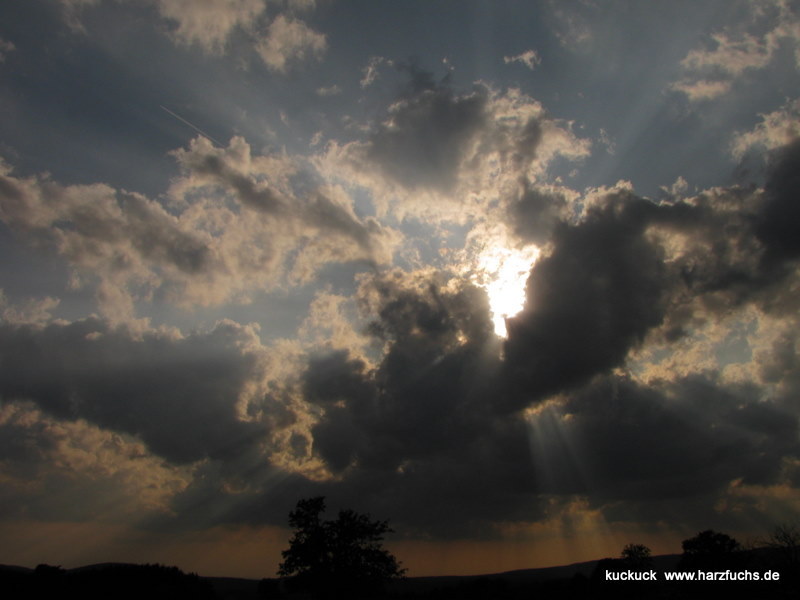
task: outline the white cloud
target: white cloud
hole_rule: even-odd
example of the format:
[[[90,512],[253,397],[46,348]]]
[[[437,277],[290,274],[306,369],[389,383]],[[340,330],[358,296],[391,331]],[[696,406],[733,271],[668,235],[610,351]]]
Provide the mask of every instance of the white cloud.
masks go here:
[[[238,30],[253,44],[258,55],[271,70],[282,73],[287,71],[291,64],[314,58],[320,59],[327,47],[326,36],[310,28],[302,20],[294,18],[285,13],[277,14],[259,40],[254,39],[265,21],[268,3],[272,0],[147,0],[155,3],[161,17],[173,25],[171,35],[177,43],[197,46],[209,54],[224,54],[230,38]],[[85,31],[78,17],[79,11],[88,6],[98,3],[102,0],[61,0],[65,10],[65,19],[75,31]],[[288,12],[313,10],[316,4],[314,0],[288,0]],[[0,60],[2,60],[2,46],[0,46]]]
[[[507,64],[517,62],[525,65],[528,69],[532,70],[541,63],[541,59],[537,53],[533,50],[530,49],[516,56],[504,56],[504,63]]]
[[[398,219],[412,215],[429,223],[448,221],[458,223],[487,218],[487,211],[502,206],[505,199],[517,194],[521,178],[542,183],[547,179],[548,166],[558,157],[575,161],[588,155],[591,142],[575,135],[569,122],[550,118],[540,103],[516,89],[501,92],[484,85],[479,85],[470,93],[458,94],[443,86],[435,86],[395,102],[389,109],[385,121],[373,128],[368,140],[341,145],[330,141],[325,155],[317,159],[318,168],[332,179],[363,186],[371,190],[380,212],[390,209]]]
[[[51,312],[59,305],[60,301],[58,298],[49,297],[39,298],[29,298],[20,303],[12,303],[8,301],[2,289],[0,289],[0,320],[7,323],[14,324],[19,324],[42,325],[52,320],[52,316]]]
[[[311,29],[302,21],[298,19],[288,18],[282,14],[277,16],[267,29],[266,36],[257,46],[257,50],[262,59],[269,69],[279,72],[286,72],[291,63],[313,58],[320,59],[327,46],[326,36]]]
[[[672,197],[678,198],[686,194],[688,190],[688,183],[682,176],[678,176],[674,182],[669,186],[660,186],[660,189],[664,191],[667,194]]]
[[[717,70],[734,77],[741,75],[746,69],[760,69],[767,65],[772,58],[772,48],[762,41],[746,33],[737,39],[728,34],[722,33],[716,33],[711,36],[714,45],[714,49],[693,50],[682,60],[681,65],[689,71]]]
[[[350,356],[367,361],[366,349],[371,340],[364,333],[364,327],[358,327],[354,324],[359,321],[357,311],[356,302],[351,298],[336,294],[325,289],[317,293],[309,308],[308,316],[303,322],[299,331],[300,336],[305,340],[309,351],[320,351],[324,349],[340,349],[347,350]]]
[[[747,151],[753,148],[769,150],[785,145],[800,136],[800,98],[788,102],[779,109],[761,116],[762,121],[751,130],[734,134],[730,147],[732,155],[737,159],[741,159]]]
[[[177,24],[174,34],[180,43],[200,45],[207,52],[222,53],[229,36],[237,27],[246,28],[251,27],[255,21],[265,10],[265,0],[157,0],[160,16]]]
[[[730,81],[711,81],[702,79],[697,81],[685,80],[674,83],[670,86],[673,90],[684,93],[690,101],[695,102],[714,99],[729,92],[732,85]]]
[[[337,187],[312,185],[298,195],[290,178],[306,179],[296,160],[282,155],[254,156],[244,138],[233,138],[227,148],[216,148],[206,138],[197,137],[188,148],[174,152],[184,174],[175,179],[169,193],[176,207],[170,214],[159,202],[102,184],[62,186],[44,177],[18,178],[6,166],[0,172],[0,220],[31,242],[50,248],[66,259],[73,270],[73,284],[94,286],[101,313],[119,322],[132,319],[136,300],[150,300],[156,292],[163,300],[183,306],[216,305],[226,301],[246,301],[252,291],[310,281],[324,264],[361,260],[376,264],[389,263],[399,235],[371,218],[361,219],[353,213],[352,200]]]
[[[686,75],[678,82],[671,84],[670,88],[686,94],[691,102],[710,100],[729,92],[734,82],[748,72],[764,69],[772,62],[783,42],[794,46],[796,63],[800,69],[800,21],[789,3],[781,2],[760,4],[754,2],[748,5],[752,17],[743,28],[722,30],[711,34],[709,43],[703,48],[691,50],[680,63]]]
[[[242,277],[241,283],[250,280],[248,287],[260,281],[265,285],[281,280],[298,283],[308,281],[324,263],[364,260],[382,264],[390,261],[398,234],[370,218],[360,220],[353,211],[352,200],[338,188],[329,186],[313,187],[299,196],[294,189],[295,182],[314,177],[309,173],[304,173],[295,159],[281,155],[252,155],[250,145],[242,138],[234,137],[227,148],[215,148],[204,138],[196,138],[189,148],[176,151],[175,155],[184,170],[184,176],[175,180],[170,192],[171,197],[190,204],[183,216],[197,228],[217,227],[213,223],[226,223],[217,232],[214,239],[228,264],[224,272]],[[228,203],[219,203],[220,197],[234,201],[248,212]]]

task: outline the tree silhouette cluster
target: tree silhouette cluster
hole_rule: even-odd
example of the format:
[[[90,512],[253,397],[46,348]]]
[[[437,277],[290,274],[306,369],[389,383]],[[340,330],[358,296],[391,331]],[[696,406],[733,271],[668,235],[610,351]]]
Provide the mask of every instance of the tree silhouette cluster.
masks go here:
[[[597,562],[592,571],[577,571],[569,576],[542,579],[536,576],[502,574],[491,577],[450,578],[433,587],[419,586],[393,588],[391,597],[442,600],[479,598],[483,600],[515,600],[519,598],[607,598],[641,600],[651,598],[706,598],[713,591],[724,589],[728,598],[774,598],[797,597],[800,581],[797,576],[800,541],[800,530],[794,526],[782,526],[758,546],[745,550],[732,536],[707,529],[682,542],[683,554],[653,557],[649,547],[636,543],[626,544],[618,558],[607,558]],[[404,570],[382,544],[384,536],[391,531],[387,521],[375,521],[351,510],[341,510],[335,520],[324,520],[325,502],[324,496],[299,501],[288,517],[294,532],[288,549],[284,551],[278,574],[283,579],[263,580],[258,590],[263,598],[277,598],[288,592],[287,598],[386,598],[383,583],[402,577]],[[781,567],[780,581],[738,581],[722,588],[718,582],[700,580],[675,583],[663,577],[628,577],[624,582],[608,580],[606,572],[648,573],[679,570],[712,572],[749,570],[763,572]]]
[[[651,550],[646,546],[642,544],[628,544],[622,549],[621,558],[627,567],[633,570],[641,570],[650,569],[652,565]]]
[[[793,524],[782,524],[775,527],[766,540],[761,541],[762,546],[769,549],[771,558],[773,562],[792,573],[797,577],[800,576],[800,526]]]
[[[743,547],[738,541],[729,535],[711,530],[705,530],[682,542],[682,553],[679,558],[667,555],[654,559],[649,548],[641,544],[628,544],[623,548],[620,558],[608,558],[598,561],[592,574],[589,587],[574,597],[635,598],[639,600],[650,598],[706,598],[722,590],[727,598],[796,598],[800,589],[800,528],[795,525],[782,525],[775,528],[770,536]],[[740,573],[746,571],[763,576],[767,571],[778,572],[779,578],[770,580],[713,581],[704,578],[691,581],[671,582],[660,576],[654,581],[628,583],[608,582],[605,571],[644,571],[652,569],[660,573],[674,570],[698,573]]]
[[[682,542],[683,553],[679,567],[685,570],[701,569],[706,570],[716,570],[742,567],[747,557],[744,553],[740,544],[733,538],[723,533],[716,532],[712,530],[706,530]]]
[[[386,521],[373,521],[369,517],[351,510],[341,510],[335,520],[322,520],[321,516],[325,509],[325,497],[315,497],[308,499],[300,500],[289,516],[289,524],[294,529],[289,548],[282,552],[283,560],[277,574],[282,577],[291,577],[295,587],[307,590],[318,598],[350,598],[378,593],[386,582],[403,576],[405,571],[392,554],[382,547],[385,534],[393,532]]]

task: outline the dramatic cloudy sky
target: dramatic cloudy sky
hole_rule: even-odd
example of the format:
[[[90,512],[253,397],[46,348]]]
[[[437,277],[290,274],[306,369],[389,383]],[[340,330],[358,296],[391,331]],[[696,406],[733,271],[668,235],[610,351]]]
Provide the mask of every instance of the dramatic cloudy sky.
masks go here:
[[[628,542],[646,543],[656,552],[677,552],[682,539],[711,527],[745,539],[800,516],[800,234],[800,5],[790,0],[612,1],[28,0],[0,5],[0,563],[77,565],[108,560],[165,563],[210,575],[273,576],[288,539],[287,514],[299,498],[325,494],[331,510],[351,508],[390,520],[397,532],[389,544],[413,575],[488,572],[613,556]]]

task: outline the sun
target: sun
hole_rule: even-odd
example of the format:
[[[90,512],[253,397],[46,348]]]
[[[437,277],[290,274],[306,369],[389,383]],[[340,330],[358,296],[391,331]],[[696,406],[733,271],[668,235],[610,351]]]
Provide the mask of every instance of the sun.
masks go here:
[[[507,337],[505,319],[514,316],[524,308],[526,283],[532,267],[541,252],[538,247],[531,245],[518,249],[511,249],[499,246],[489,247],[478,256],[473,281],[487,291],[490,308],[490,314],[494,327],[494,331],[497,336],[503,338]]]

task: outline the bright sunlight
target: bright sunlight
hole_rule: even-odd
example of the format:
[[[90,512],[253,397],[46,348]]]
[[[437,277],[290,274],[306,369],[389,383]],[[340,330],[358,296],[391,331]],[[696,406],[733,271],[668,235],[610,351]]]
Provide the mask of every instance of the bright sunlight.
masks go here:
[[[504,339],[507,335],[505,319],[514,316],[522,310],[525,302],[525,287],[532,266],[536,261],[540,252],[538,247],[531,245],[518,250],[510,249],[497,246],[486,249],[478,258],[474,282],[486,290],[489,299],[491,316],[494,326],[495,335]]]

